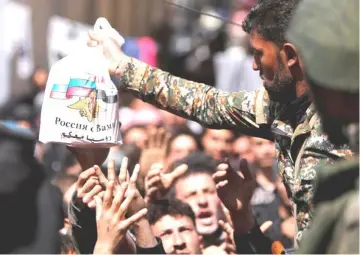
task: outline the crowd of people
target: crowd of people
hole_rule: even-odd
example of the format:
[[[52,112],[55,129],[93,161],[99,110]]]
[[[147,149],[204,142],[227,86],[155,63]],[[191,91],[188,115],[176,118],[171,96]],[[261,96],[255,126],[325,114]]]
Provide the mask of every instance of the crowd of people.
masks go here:
[[[337,208],[331,212],[332,222],[327,224],[319,220],[327,209],[323,202],[335,200],[344,193],[358,188],[358,94],[358,64],[353,56],[358,50],[358,32],[354,28],[355,14],[349,11],[359,4],[356,0],[327,0],[320,4],[310,0],[259,0],[250,8],[241,7],[233,19],[244,19],[243,26],[244,33],[234,32],[228,51],[216,56],[218,65],[226,65],[223,59],[231,59],[231,68],[219,71],[219,77],[240,75],[236,62],[244,69],[249,61],[249,50],[240,61],[233,59],[234,47],[244,47],[250,44],[254,57],[252,68],[260,73],[263,84],[243,72],[242,80],[226,82],[222,77],[216,87],[182,79],[124,55],[112,40],[99,32],[89,31],[89,46],[102,45],[109,62],[109,72],[120,85],[120,89],[134,95],[129,104],[121,106],[119,111],[123,144],[109,149],[99,148],[75,148],[60,144],[43,144],[35,142],[40,125],[41,103],[48,74],[45,69],[37,68],[32,78],[33,89],[29,95],[11,101],[0,108],[0,153],[2,212],[2,240],[10,240],[1,244],[0,252],[83,254],[195,254],[290,253],[295,249],[312,253],[341,252],[358,252],[355,240],[358,236],[358,217],[349,219],[349,214],[358,214],[358,206],[342,198],[341,207],[349,213],[343,216]],[[350,162],[335,183],[327,180],[318,183],[321,176],[337,171],[337,161]],[[329,63],[341,62],[342,73]],[[317,243],[316,230],[313,223],[324,237]],[[334,165],[333,170],[316,170],[329,164]],[[325,42],[316,36],[317,31],[322,31]],[[340,228],[334,221],[345,218]],[[337,26],[327,17],[333,13]],[[252,80],[250,87],[244,87],[244,82]],[[339,41],[333,34],[344,36]],[[344,40],[344,46],[336,42]],[[304,31],[311,32],[308,38]]]

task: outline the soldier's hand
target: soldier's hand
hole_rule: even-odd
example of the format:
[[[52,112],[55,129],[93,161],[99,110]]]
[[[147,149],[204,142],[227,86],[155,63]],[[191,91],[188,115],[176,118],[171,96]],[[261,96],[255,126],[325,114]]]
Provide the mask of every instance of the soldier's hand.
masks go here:
[[[104,55],[108,63],[108,69],[110,74],[112,75],[116,73],[118,65],[119,65],[123,58],[125,56],[120,47],[116,41],[112,39],[106,31],[93,31],[93,30],[88,33],[89,36],[87,44],[90,47],[97,47],[97,46],[101,47]]]

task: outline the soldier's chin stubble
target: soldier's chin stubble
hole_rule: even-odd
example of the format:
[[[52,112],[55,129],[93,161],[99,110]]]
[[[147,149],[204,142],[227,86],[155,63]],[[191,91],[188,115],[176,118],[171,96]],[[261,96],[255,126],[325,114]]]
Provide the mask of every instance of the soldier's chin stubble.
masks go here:
[[[275,76],[273,81],[272,84],[264,84],[264,86],[268,93],[271,100],[283,103],[287,103],[292,101],[296,99],[296,80],[290,75],[284,74],[284,72],[283,71],[279,71]]]

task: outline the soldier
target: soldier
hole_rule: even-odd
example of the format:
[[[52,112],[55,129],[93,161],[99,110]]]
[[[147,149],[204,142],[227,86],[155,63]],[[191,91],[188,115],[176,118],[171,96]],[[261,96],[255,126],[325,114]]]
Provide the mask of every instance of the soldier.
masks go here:
[[[329,0],[325,1],[313,0],[304,0],[296,11],[287,34],[288,39],[295,44],[301,55],[306,71],[307,78],[311,87],[318,110],[323,123],[324,131],[329,135],[329,139],[335,144],[349,143],[356,154],[352,160],[340,162],[331,166],[323,166],[318,171],[318,177],[315,187],[314,203],[316,207],[313,223],[305,234],[298,252],[302,254],[323,254],[327,253],[334,254],[359,254],[359,159],[358,155],[359,145],[359,0]]]
[[[226,128],[238,130],[248,135],[264,138],[275,141],[277,153],[279,174],[283,181],[292,200],[294,212],[297,219],[297,242],[301,237],[302,231],[307,228],[311,220],[312,201],[313,189],[312,182],[316,177],[316,165],[328,163],[351,156],[350,150],[346,147],[332,144],[322,130],[321,123],[309,93],[309,87],[305,79],[303,67],[294,44],[288,42],[285,38],[285,33],[293,13],[300,0],[259,0],[257,4],[251,9],[243,25],[244,30],[250,34],[250,40],[255,53],[253,67],[255,71],[259,71],[264,83],[262,88],[252,92],[242,91],[234,93],[228,93],[204,84],[194,82],[175,77],[168,73],[152,67],[133,58],[124,55],[115,43],[101,31],[89,33],[89,46],[96,46],[101,45],[109,64],[109,73],[119,76],[121,85],[146,102],[185,118],[197,121],[207,127],[222,129]],[[246,201],[246,206],[232,212],[236,236],[243,239],[249,240],[252,233],[258,233],[259,229],[254,221],[250,205],[250,201]]]

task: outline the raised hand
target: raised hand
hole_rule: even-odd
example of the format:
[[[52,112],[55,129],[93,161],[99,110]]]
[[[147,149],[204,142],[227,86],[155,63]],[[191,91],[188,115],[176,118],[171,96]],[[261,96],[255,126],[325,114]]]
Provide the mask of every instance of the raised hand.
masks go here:
[[[145,177],[153,164],[157,163],[164,164],[165,162],[168,142],[170,138],[170,134],[162,128],[158,129],[154,128],[150,128],[148,136],[148,139],[142,151],[140,159],[141,170],[140,174],[139,183],[143,187],[143,182]]]
[[[136,187],[136,183],[139,175],[140,169],[139,163],[136,165],[133,171],[131,178],[129,177],[128,166],[128,158],[124,157],[121,164],[119,175],[117,177],[115,170],[115,165],[113,161],[109,161],[108,166],[108,174],[106,178],[99,167],[95,167],[98,178],[100,183],[103,188],[107,186],[110,181],[114,181],[115,189],[119,189],[122,183],[127,183],[129,187],[128,186],[127,193],[124,195],[127,196],[130,191],[134,191],[134,197],[129,207],[128,211],[130,215],[132,215],[146,207],[145,201],[141,195]]]
[[[140,170],[140,166],[137,164],[134,169],[131,177],[129,177],[128,166],[128,159],[124,157],[121,164],[120,171],[117,177],[115,171],[115,166],[113,161],[109,161],[108,166],[108,174],[107,179],[98,167],[97,170],[97,174],[100,182],[103,187],[107,187],[109,184],[109,182],[114,182],[115,190],[121,189],[122,185],[127,184],[127,189],[125,193],[125,197],[127,197],[131,194],[133,196],[127,210],[128,216],[132,216],[136,214],[146,208],[146,204],[143,198],[136,187],[137,180]],[[156,239],[151,230],[151,227],[145,216],[144,218],[140,220],[134,224],[134,230],[136,238],[136,243],[141,247],[154,247],[157,243]]]
[[[90,208],[95,208],[95,203],[94,196],[102,197],[103,194],[108,183],[107,179],[102,172],[99,166],[96,165],[81,173],[76,184],[77,199],[79,199]],[[109,161],[108,165],[108,169],[114,169],[114,161]],[[108,171],[108,178],[111,178],[112,170]]]
[[[111,179],[108,184],[102,200],[97,195],[95,198],[96,204],[96,208],[97,234],[98,238],[94,250],[94,254],[112,254],[116,253],[125,241],[126,234],[128,230],[134,223],[138,221],[146,215],[147,209],[145,208],[125,220],[125,216],[130,205],[134,197],[134,191],[129,191],[125,199],[125,195],[128,189],[128,184],[124,183],[117,189],[115,189],[115,181]]]
[[[92,167],[85,171],[80,174],[76,183],[76,191],[77,195],[76,196],[77,200],[78,200],[85,204],[90,208],[95,208],[94,196],[99,196],[101,197],[103,193],[103,189],[97,177],[95,168]]]
[[[229,222],[224,222],[223,220],[219,220],[219,224],[220,226],[226,234],[225,242],[221,245],[219,247],[229,254],[236,254],[236,246],[234,238],[234,230],[232,224]],[[271,221],[266,221],[260,226],[260,230],[264,233],[273,225],[273,222]]]
[[[171,186],[175,180],[185,173],[188,169],[188,166],[184,164],[179,166],[169,173],[164,173],[164,169],[162,164],[153,164],[145,179],[146,201],[155,200],[161,195],[165,194]]]
[[[270,229],[273,224],[273,222],[271,221],[267,221],[265,222],[260,226],[260,230],[264,233],[265,233]]]
[[[240,170],[241,174],[232,169],[229,164],[224,163],[219,165],[216,172],[213,176],[214,182],[215,180],[218,195],[224,205],[229,210],[235,228],[237,232],[246,232],[252,228],[254,224],[250,202],[257,184],[250,171],[246,160],[242,160],[240,163]]]
[[[132,202],[129,207],[128,211],[131,216],[144,208],[146,208],[146,204],[143,197],[141,195],[136,186],[136,185],[140,171],[140,165],[138,164],[135,165],[132,175],[129,178],[128,166],[128,162],[127,158],[124,158],[121,165],[120,172],[118,178],[119,183],[121,184],[127,181],[129,185],[128,192],[134,192],[134,197]]]
[[[225,223],[223,220],[219,220],[219,224],[220,226],[223,230],[226,235],[224,242],[219,246],[222,249],[228,254],[236,254],[236,247],[234,239],[234,230],[230,223],[228,222]]]

